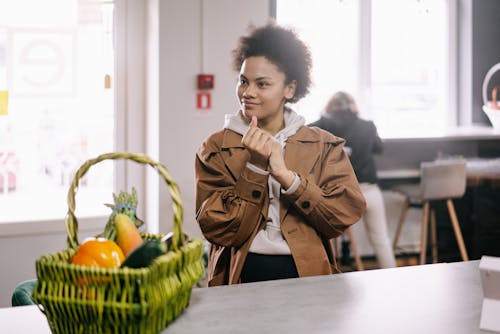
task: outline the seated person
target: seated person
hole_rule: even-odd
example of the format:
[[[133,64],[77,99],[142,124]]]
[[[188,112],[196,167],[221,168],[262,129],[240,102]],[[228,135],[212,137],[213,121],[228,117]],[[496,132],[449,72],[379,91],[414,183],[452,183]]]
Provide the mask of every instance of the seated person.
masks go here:
[[[382,152],[382,142],[379,136],[375,125],[372,121],[364,120],[359,117],[358,107],[353,97],[345,92],[337,92],[330,99],[321,118],[308,126],[316,126],[346,140],[346,150],[349,154],[351,162],[367,204],[367,209],[364,214],[363,218],[368,237],[374,249],[380,268],[390,268],[396,266],[395,258],[388,234],[386,213],[382,193],[377,183],[376,167],[373,154]]]

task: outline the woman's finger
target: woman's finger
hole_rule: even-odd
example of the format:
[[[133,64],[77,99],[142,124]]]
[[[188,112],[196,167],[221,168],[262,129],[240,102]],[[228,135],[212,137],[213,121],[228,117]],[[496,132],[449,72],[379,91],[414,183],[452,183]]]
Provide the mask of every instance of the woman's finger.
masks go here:
[[[267,142],[268,138],[268,136],[262,131],[261,131],[257,128],[251,128],[253,129],[249,129],[249,130],[245,136],[243,143],[246,147],[255,150],[260,150],[262,146],[264,146],[265,142]]]
[[[257,117],[256,116],[252,116],[252,117],[249,127],[252,128],[256,128],[258,123],[257,121]]]

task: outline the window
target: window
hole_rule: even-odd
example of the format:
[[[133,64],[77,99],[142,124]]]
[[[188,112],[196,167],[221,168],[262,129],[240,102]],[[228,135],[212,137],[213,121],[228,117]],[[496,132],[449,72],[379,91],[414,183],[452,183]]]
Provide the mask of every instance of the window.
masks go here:
[[[316,119],[325,105],[329,97],[337,90],[358,91],[358,55],[359,49],[358,45],[359,27],[359,4],[355,1],[337,1],[299,0],[293,1],[277,0],[277,21],[282,24],[292,26],[308,44],[312,52],[313,60],[313,86],[309,95],[296,105],[296,109],[310,122]]]
[[[0,200],[1,208],[0,223],[22,221],[59,219],[64,217],[67,207],[66,195],[75,171],[85,160],[105,152],[113,151],[115,146],[114,84],[109,79],[114,77],[113,22],[114,1],[68,0],[29,0],[7,1],[0,0],[0,90],[8,91],[8,115],[0,115]],[[106,215],[110,212],[103,204],[112,201],[114,174],[113,162],[103,162],[97,169],[91,170],[79,181],[77,215],[81,217]]]
[[[450,61],[455,55],[450,52],[451,11],[447,0],[375,0],[371,1],[351,0],[276,0],[276,18],[279,23],[294,26],[310,46],[313,54],[313,88],[310,95],[297,104],[297,109],[309,122],[318,118],[328,99],[336,90],[344,90],[353,94],[359,102],[363,116],[374,120],[382,136],[407,135],[412,132],[434,133],[454,124],[455,116],[450,111],[450,102],[454,94],[450,85]]]

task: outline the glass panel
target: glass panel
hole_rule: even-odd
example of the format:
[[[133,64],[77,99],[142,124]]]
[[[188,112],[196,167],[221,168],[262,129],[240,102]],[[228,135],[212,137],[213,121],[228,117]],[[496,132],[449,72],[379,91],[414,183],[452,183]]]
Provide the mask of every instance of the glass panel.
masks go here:
[[[447,126],[448,104],[447,100],[448,94],[447,78],[448,40],[446,0],[421,1],[409,0],[378,0],[372,2],[372,113],[381,133],[399,134],[404,135],[411,131],[418,131],[427,133],[441,131]]]
[[[447,0],[378,0],[368,1],[346,0],[277,0],[277,22],[294,26],[310,46],[313,54],[314,82],[310,95],[297,104],[298,111],[311,121],[316,119],[333,92],[345,89],[359,99],[363,88],[363,100],[357,102],[363,107],[362,114],[374,119],[382,136],[407,136],[409,130],[427,134],[441,130],[452,122],[448,108],[449,91],[448,82],[448,61],[449,57]],[[371,30],[361,31],[361,8],[371,20]],[[372,78],[362,83],[359,78]],[[360,73],[364,68],[372,73]],[[372,53],[361,54],[361,50],[365,50]],[[361,46],[361,41],[371,44]]]
[[[113,11],[114,5],[112,1],[72,0],[20,0],[12,1],[0,0],[0,90],[8,90],[8,115],[0,115],[0,222],[58,219],[64,217],[67,209],[66,195],[75,171],[84,161],[101,153],[114,151],[114,92],[112,86],[105,86],[105,76],[114,77],[113,30]],[[102,204],[112,202],[113,180],[114,174],[113,163],[105,162],[92,169],[81,180],[77,196],[77,216],[82,217],[105,215],[109,210]]]
[[[352,93],[356,92],[358,88],[358,74],[359,8],[358,1],[306,0],[277,0],[277,22],[295,27],[300,35],[309,44],[313,57],[313,86],[309,95],[296,104],[295,108],[309,123],[317,119],[330,96],[338,90],[346,90]]]

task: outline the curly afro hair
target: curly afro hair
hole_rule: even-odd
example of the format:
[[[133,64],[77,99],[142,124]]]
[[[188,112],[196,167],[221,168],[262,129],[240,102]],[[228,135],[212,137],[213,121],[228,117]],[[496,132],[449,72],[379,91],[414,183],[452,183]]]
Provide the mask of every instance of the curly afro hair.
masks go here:
[[[311,83],[311,79],[312,57],[308,46],[298,37],[296,32],[290,28],[283,27],[272,22],[260,27],[251,26],[249,35],[241,37],[236,48],[232,51],[233,59],[233,69],[239,72],[245,59],[254,56],[263,56],[277,66],[285,75],[287,84],[296,79],[297,84],[295,95],[288,102],[296,102],[308,94]]]

